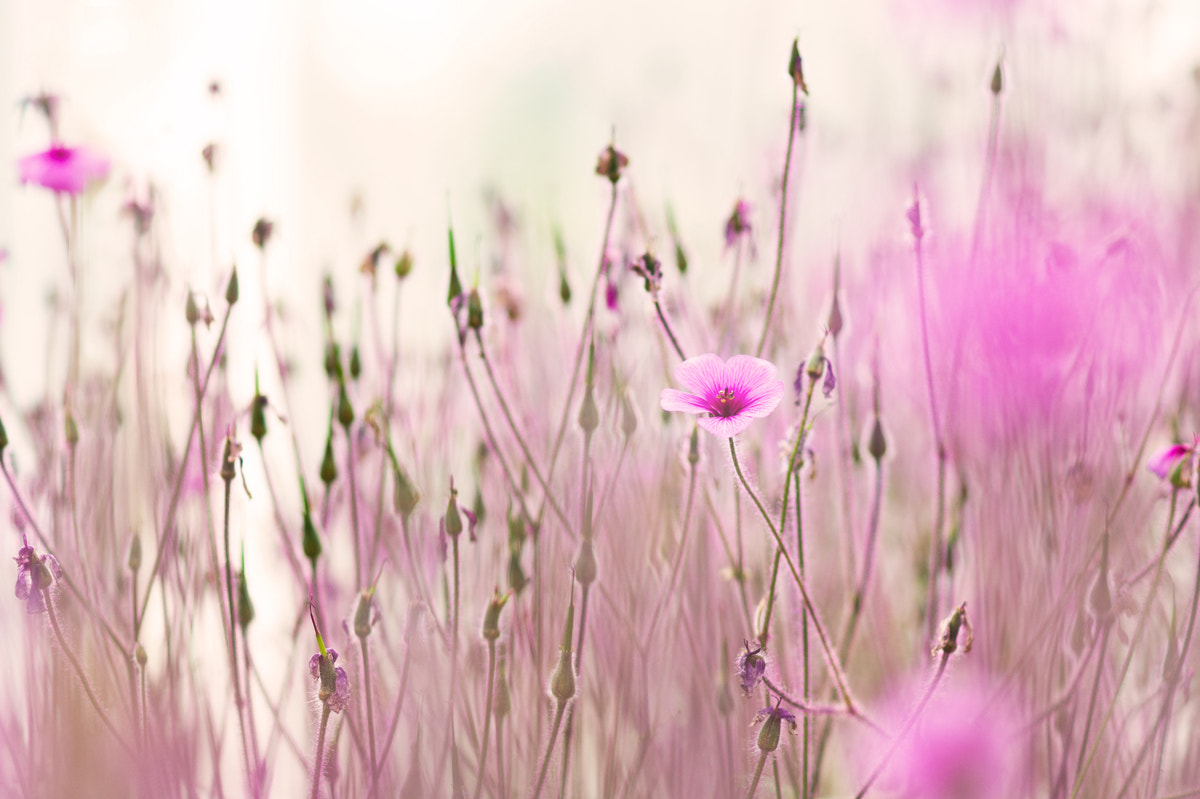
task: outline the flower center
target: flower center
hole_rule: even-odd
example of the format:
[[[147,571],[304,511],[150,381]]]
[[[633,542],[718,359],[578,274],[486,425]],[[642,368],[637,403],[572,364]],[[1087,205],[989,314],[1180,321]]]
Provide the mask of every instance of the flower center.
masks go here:
[[[721,417],[727,418],[737,414],[741,408],[741,403],[736,396],[732,389],[724,388],[717,392],[713,409],[714,414]]]

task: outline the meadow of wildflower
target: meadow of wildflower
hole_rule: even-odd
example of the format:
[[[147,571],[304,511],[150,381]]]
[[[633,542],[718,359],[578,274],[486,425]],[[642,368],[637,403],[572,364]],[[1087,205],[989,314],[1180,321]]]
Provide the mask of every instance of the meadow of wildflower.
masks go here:
[[[84,135],[68,87],[14,86],[11,216],[0,230],[0,509],[16,594],[0,606],[0,795],[19,797],[903,797],[947,799],[1200,796],[1200,698],[1194,695],[1200,582],[1200,19],[1185,3],[891,0],[862,17],[905,63],[856,72],[799,17],[753,39],[764,53],[744,74],[749,156],[710,139],[673,189],[671,145],[626,108],[587,134],[590,149],[536,203],[485,173],[464,193],[435,187],[417,221],[369,213],[370,193],[356,193],[339,219],[253,207],[237,190],[257,167],[233,124],[202,139],[170,128],[188,160],[158,182],[136,146]],[[249,76],[236,71],[197,82],[180,104],[226,109]],[[345,150],[345,160],[402,183],[406,153]],[[571,125],[522,110],[517,121],[558,165],[542,125],[564,134]],[[702,102],[734,107],[736,90]]]

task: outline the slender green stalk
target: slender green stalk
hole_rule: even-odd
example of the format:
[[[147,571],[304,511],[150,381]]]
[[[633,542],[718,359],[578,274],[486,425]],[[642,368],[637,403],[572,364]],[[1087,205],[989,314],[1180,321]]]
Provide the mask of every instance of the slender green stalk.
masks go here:
[[[689,465],[689,484],[681,537],[672,568],[670,579],[664,593],[660,595],[643,641],[643,649],[647,649],[653,636],[663,608],[670,597],[674,592],[687,544],[695,490],[697,479],[697,464],[693,463]]]
[[[766,751],[762,751],[754,773],[750,787],[747,795],[747,799],[753,799],[757,790],[758,785],[760,781],[768,753]]]
[[[744,488],[753,501],[767,525],[800,591],[806,607],[811,615],[827,660],[828,665],[850,714],[860,716],[842,674],[837,658],[830,645],[827,636],[809,596],[805,582],[801,577],[785,547],[777,529],[746,479],[738,461],[734,439],[729,437],[729,446],[735,470]]]
[[[324,757],[324,747],[327,725],[331,711],[328,704],[323,704],[313,767],[313,772],[310,795],[311,799],[318,799],[320,792],[320,779]]]
[[[654,304],[657,315],[676,353],[681,360],[687,360],[686,356],[679,344],[665,315],[661,307],[659,300],[655,297]]]
[[[781,187],[781,196],[779,222],[779,231],[776,254],[776,261],[773,280],[762,332],[756,351],[756,357],[762,356],[768,336],[781,275],[787,215],[788,184],[793,147],[797,129],[797,122],[799,111],[799,98],[800,84],[794,80],[788,141],[785,157],[785,163]]]
[[[349,501],[350,506],[355,556],[355,570],[356,586],[361,588],[365,583],[362,561],[362,551],[358,505],[357,479],[356,475],[357,469],[351,430],[351,424],[343,425],[345,434],[347,451],[347,468],[350,494]]]

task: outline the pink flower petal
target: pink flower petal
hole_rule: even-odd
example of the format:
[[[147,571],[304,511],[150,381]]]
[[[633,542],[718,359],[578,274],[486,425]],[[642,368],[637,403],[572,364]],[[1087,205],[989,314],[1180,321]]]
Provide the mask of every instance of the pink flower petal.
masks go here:
[[[785,392],[785,384],[780,380],[772,380],[764,385],[758,386],[745,397],[744,404],[739,414],[751,418],[762,418],[771,414],[779,404]]]
[[[660,405],[662,409],[671,412],[706,413],[711,411],[711,407],[705,399],[696,395],[673,389],[663,389],[660,396]]]
[[[1146,467],[1161,479],[1168,479],[1170,473],[1189,452],[1188,448],[1181,444],[1176,444],[1158,453],[1150,458]]]
[[[737,415],[730,417],[724,417],[712,416],[699,418],[698,423],[701,428],[719,437],[730,438],[745,430],[752,422],[752,418],[744,415]]]
[[[715,398],[715,393],[723,387],[726,380],[726,364],[716,355],[710,353],[691,358],[677,365],[674,371],[676,381],[694,394],[701,396],[710,401]]]

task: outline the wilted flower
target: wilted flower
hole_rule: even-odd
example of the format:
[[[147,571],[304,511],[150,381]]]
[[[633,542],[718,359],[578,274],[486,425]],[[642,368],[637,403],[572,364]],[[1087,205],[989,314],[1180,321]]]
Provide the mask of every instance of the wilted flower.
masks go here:
[[[776,378],[776,367],[768,361],[745,355],[736,355],[726,361],[711,353],[688,359],[675,367],[675,377],[689,392],[663,388],[659,403],[664,410],[701,414],[698,424],[707,431],[722,437],[732,437],[747,428],[753,419],[766,417],[775,410],[784,393],[784,383]]]
[[[350,697],[350,686],[348,676],[344,668],[334,666],[338,656],[337,651],[330,648],[324,654],[318,653],[312,656],[309,666],[311,676],[319,681],[317,698],[334,712],[340,712],[345,709]]]
[[[782,707],[782,697],[774,706],[761,709],[757,712],[755,722],[763,724],[757,739],[757,745],[760,751],[771,752],[778,748],[779,739],[783,723],[787,723],[790,731],[794,732],[797,726],[795,715],[789,710]]]
[[[745,200],[739,199],[736,203],[732,212],[726,223],[724,233],[725,243],[727,248],[734,246],[740,237],[748,237],[752,230],[749,218],[750,206]]]
[[[624,169],[629,163],[629,158],[610,144],[603,150],[598,158],[595,170],[596,174],[607,178],[614,184],[618,182]]]
[[[22,183],[35,183],[53,191],[75,195],[82,193],[94,182],[106,178],[109,172],[110,165],[107,158],[89,149],[81,147],[73,148],[56,144],[48,150],[21,158],[18,162],[18,171]]]
[[[61,569],[56,559],[50,553],[40,557],[34,548],[26,543],[19,551],[16,559],[18,570],[15,592],[17,598],[26,601],[26,611],[32,614],[45,612],[46,608],[43,592],[56,580],[61,579]]]
[[[748,642],[744,642],[744,646],[737,659],[737,675],[743,691],[747,695],[751,694],[765,673],[766,663],[761,646],[756,646],[752,649]]]

